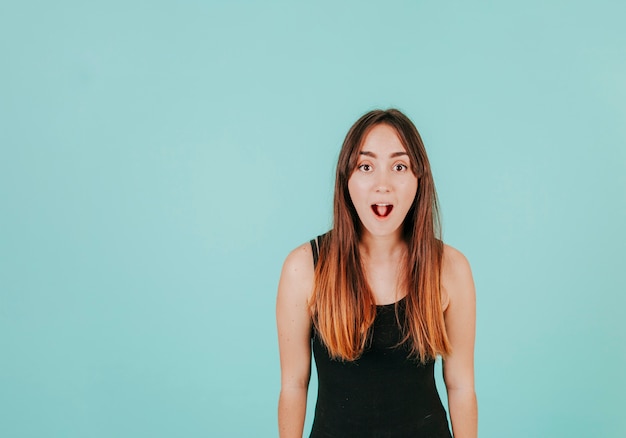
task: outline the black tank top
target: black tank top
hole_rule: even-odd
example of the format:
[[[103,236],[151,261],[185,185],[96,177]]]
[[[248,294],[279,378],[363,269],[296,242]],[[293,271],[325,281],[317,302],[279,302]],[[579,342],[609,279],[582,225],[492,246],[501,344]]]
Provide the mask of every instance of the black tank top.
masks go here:
[[[371,337],[361,357],[354,361],[341,361],[332,359],[314,327],[312,331],[312,349],[318,376],[318,393],[311,438],[344,438],[348,437],[369,438],[451,438],[445,411],[438,394],[434,378],[434,360],[423,364],[408,357],[409,351],[406,344],[396,347],[401,339],[401,329],[396,319],[396,305],[400,322],[405,316],[405,299],[394,304],[377,306]],[[317,241],[312,240],[314,263],[318,258]]]

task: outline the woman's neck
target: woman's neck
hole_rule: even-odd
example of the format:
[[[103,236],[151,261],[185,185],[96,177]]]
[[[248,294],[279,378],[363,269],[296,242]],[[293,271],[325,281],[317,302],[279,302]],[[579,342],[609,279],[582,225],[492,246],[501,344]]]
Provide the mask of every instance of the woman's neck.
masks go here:
[[[395,259],[401,257],[406,250],[407,246],[405,242],[401,239],[399,235],[379,236],[374,236],[368,233],[367,233],[362,236],[359,246],[360,251],[363,256],[370,261]]]

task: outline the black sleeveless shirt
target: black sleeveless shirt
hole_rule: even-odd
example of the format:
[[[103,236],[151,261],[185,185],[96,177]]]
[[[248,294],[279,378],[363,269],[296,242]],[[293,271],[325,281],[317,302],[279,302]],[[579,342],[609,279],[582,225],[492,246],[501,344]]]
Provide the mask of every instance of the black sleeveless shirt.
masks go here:
[[[369,438],[451,438],[445,410],[438,395],[434,378],[434,360],[424,364],[408,357],[409,351],[406,344],[397,346],[401,338],[401,329],[396,318],[396,306],[399,320],[403,320],[405,313],[405,300],[401,299],[398,303],[378,306],[370,339],[361,357],[354,361],[343,361],[332,359],[314,327],[312,331],[312,349],[318,376],[318,393],[311,438],[344,438],[348,437]],[[314,261],[317,262],[318,250],[316,241],[312,239]]]

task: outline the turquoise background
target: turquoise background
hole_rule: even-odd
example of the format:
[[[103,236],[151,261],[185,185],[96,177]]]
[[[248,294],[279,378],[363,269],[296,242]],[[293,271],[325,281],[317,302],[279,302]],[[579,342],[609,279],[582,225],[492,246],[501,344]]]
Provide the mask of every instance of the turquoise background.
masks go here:
[[[276,437],[276,407],[280,382],[274,311],[276,284],[285,255],[294,247],[329,228],[335,160],[347,128],[367,109],[394,106],[404,110],[419,127],[429,152],[442,205],[445,241],[464,252],[472,264],[478,295],[476,375],[481,437],[624,437],[626,396],[625,258],[626,240],[626,3],[619,1],[438,2],[434,1],[266,2],[134,2],[1,2],[0,19],[0,437]],[[313,378],[309,408],[312,413],[316,386]]]

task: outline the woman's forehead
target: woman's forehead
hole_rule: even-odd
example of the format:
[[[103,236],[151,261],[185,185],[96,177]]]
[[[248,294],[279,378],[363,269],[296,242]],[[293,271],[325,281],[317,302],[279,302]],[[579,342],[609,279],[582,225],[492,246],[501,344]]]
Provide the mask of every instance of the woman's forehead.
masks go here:
[[[383,153],[384,155],[403,152],[407,152],[403,143],[395,128],[387,124],[377,124],[370,129],[365,135],[361,143],[359,150],[360,153],[367,152],[371,153],[376,156]]]

